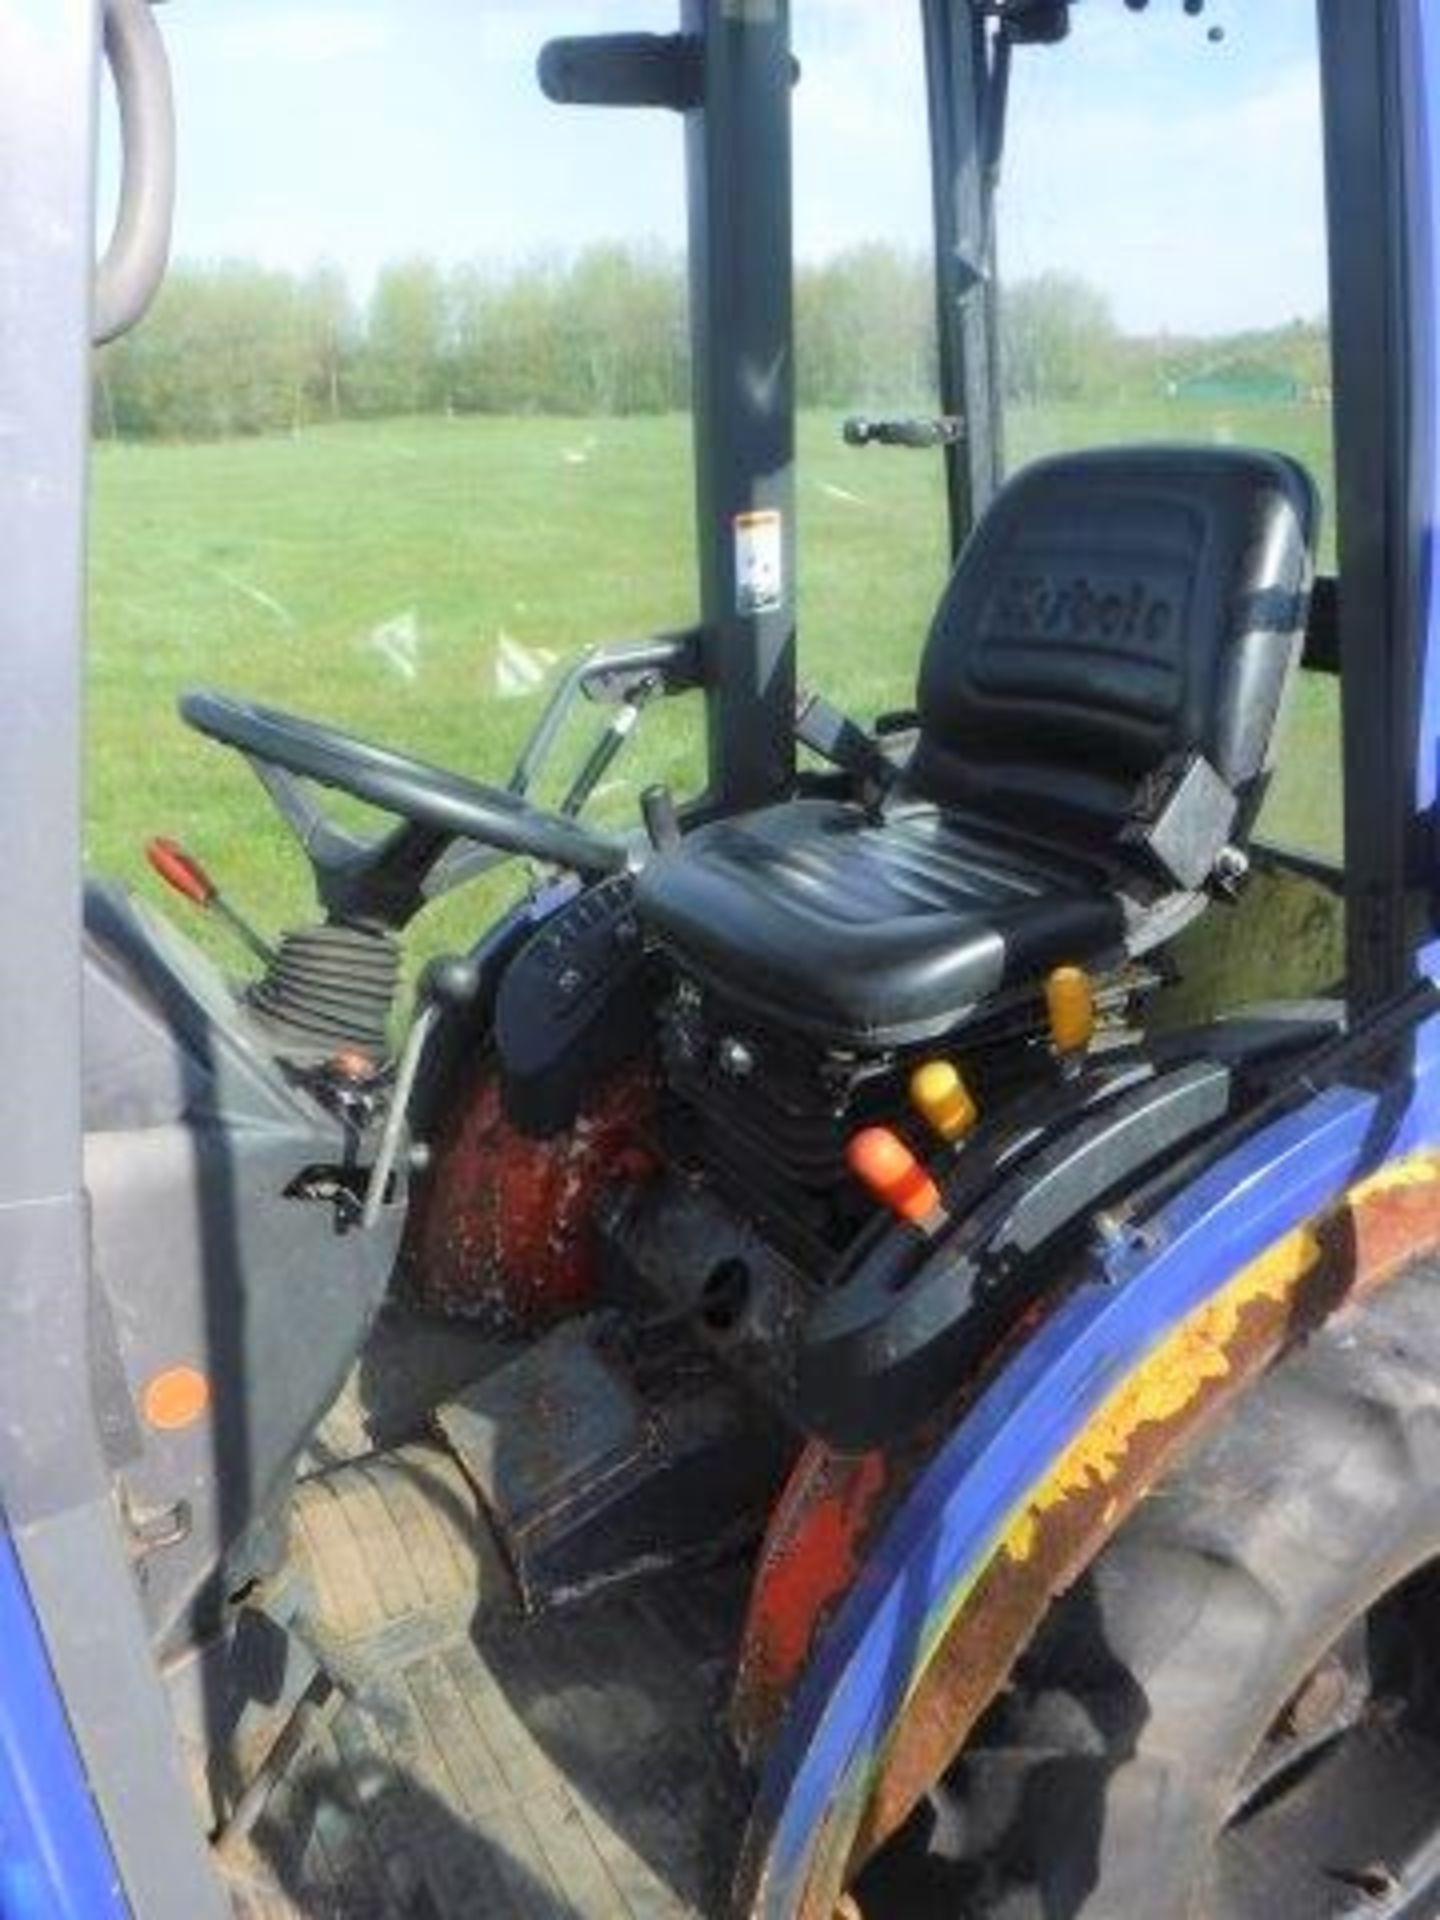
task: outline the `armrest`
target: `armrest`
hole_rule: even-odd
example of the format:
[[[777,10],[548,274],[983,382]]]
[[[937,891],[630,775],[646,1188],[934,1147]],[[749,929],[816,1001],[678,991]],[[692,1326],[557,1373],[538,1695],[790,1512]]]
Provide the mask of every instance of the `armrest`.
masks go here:
[[[796,740],[855,780],[867,803],[883,794],[895,780],[898,770],[872,735],[823,696],[802,688],[797,694],[795,728]]]

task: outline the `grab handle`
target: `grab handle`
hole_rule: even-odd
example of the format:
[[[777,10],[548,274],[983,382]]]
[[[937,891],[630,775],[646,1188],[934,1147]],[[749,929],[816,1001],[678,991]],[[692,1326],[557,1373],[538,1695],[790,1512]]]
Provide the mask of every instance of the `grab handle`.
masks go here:
[[[92,328],[95,344],[105,344],[131,329],[144,317],[161,286],[168,262],[175,200],[175,122],[170,72],[165,49],[148,0],[104,0],[104,45],[117,93],[122,151],[120,201],[114,231],[97,271]]]

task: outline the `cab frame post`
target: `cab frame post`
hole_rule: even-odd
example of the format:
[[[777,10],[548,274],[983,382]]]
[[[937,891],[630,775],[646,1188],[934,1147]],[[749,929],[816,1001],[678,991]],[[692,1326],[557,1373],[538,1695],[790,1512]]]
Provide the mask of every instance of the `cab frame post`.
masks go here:
[[[939,400],[941,412],[963,421],[963,433],[944,448],[952,556],[957,553],[999,485],[1002,461],[1002,411],[999,385],[998,312],[993,207],[999,160],[998,133],[991,116],[1002,110],[1000,93],[991,84],[986,23],[979,10],[947,0],[921,0],[928,99],[938,331]]]
[[[1347,993],[1357,1012],[1402,990],[1416,966],[1416,929],[1433,917],[1436,783],[1436,642],[1424,624],[1432,541],[1429,524],[1435,397],[1426,329],[1416,324],[1432,269],[1428,101],[1415,96],[1422,14],[1412,1],[1374,9],[1321,0],[1320,23],[1326,139],[1339,592],[1339,635],[1344,767]]]
[[[20,1806],[20,1842],[33,1854],[44,1911],[118,1917],[128,1907],[147,1916],[221,1920],[225,1909],[181,1778],[173,1724],[154,1664],[119,1523],[96,1411],[95,1334],[103,1312],[93,1292],[82,1169],[81,782],[85,553],[100,7],[97,0],[6,0],[0,11],[0,657],[0,760],[5,782],[0,844],[5,905],[0,953],[0,1407],[0,1612],[8,1631],[0,1689],[0,1801]]]
[[[795,775],[795,410],[791,98],[795,77],[790,44],[789,0],[683,0],[683,30],[703,46],[703,102],[686,116],[697,527],[711,809],[728,813],[765,804],[790,792]],[[780,574],[773,597],[749,603],[739,575],[745,559],[778,544]]]

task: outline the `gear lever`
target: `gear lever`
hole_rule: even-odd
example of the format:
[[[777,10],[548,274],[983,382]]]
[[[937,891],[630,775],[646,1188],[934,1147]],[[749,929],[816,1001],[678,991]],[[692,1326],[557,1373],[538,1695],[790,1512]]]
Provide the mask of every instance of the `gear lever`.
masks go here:
[[[426,964],[416,988],[417,1008],[398,1065],[390,1105],[368,1183],[360,1224],[367,1230],[376,1226],[399,1151],[401,1138],[424,1050],[436,1025],[446,1013],[465,1009],[481,991],[481,966],[473,957],[440,956]]]
[[[677,810],[671,790],[664,784],[656,784],[645,788],[640,797],[642,817],[652,846],[657,853],[669,853],[680,845],[681,834]]]

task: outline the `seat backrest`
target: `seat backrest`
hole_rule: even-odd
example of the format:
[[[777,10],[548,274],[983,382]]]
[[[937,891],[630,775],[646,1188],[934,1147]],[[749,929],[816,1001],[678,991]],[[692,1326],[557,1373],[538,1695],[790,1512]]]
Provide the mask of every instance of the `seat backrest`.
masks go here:
[[[1235,448],[1150,446],[1087,451],[1042,460],[1021,471],[1002,489],[960,556],[931,628],[918,679],[919,739],[910,782],[928,797],[1009,818],[1015,825],[1094,848],[1114,841],[1143,783],[1175,760],[1202,754],[1234,796],[1242,829],[1269,761],[1284,692],[1304,638],[1319,512],[1314,486],[1301,465],[1279,454]]]

